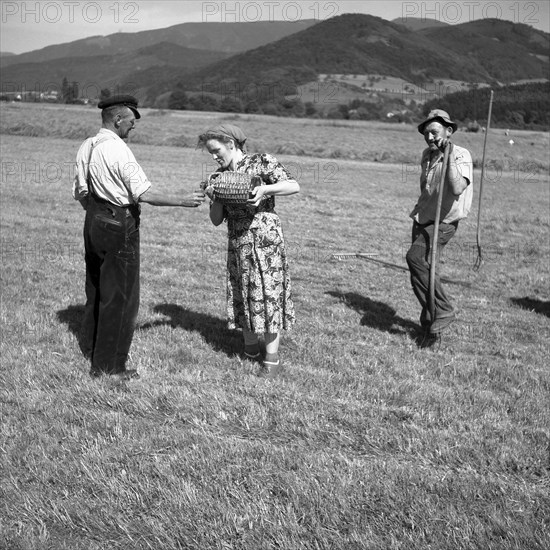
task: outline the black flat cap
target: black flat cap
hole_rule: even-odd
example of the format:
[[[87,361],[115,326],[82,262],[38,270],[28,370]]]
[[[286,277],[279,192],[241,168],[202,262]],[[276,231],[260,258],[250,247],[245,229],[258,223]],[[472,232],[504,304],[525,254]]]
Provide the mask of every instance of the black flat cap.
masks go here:
[[[122,105],[127,107],[131,109],[135,115],[136,119],[140,119],[141,116],[137,109],[138,104],[138,100],[134,97],[130,95],[116,95],[103,100],[98,103],[98,108],[103,109],[117,105]]]

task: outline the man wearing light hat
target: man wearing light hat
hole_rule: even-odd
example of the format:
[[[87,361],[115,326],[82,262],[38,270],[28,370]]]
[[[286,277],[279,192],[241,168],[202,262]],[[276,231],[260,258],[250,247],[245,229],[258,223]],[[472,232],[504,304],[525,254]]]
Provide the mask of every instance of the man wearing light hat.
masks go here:
[[[129,95],[118,95],[100,102],[102,127],[96,136],[86,139],[80,147],[76,159],[76,172],[73,185],[73,197],[80,201],[86,212],[84,235],[86,274],[86,304],[81,336],[81,348],[91,360],[90,374],[95,378],[104,374],[117,375],[124,379],[139,378],[137,370],[125,368],[139,308],[140,238],[139,234],[140,202],[158,206],[196,207],[204,201],[204,193],[196,192],[184,197],[170,197],[151,191],[151,184],[124,140],[135,127],[135,120],[140,118],[137,99]]]
[[[455,311],[442,286],[438,269],[436,269],[434,282],[435,296],[435,318],[431,319],[428,305],[431,245],[433,238],[439,188],[442,176],[443,162],[445,148],[450,147],[442,200],[437,243],[437,255],[440,256],[445,246],[455,234],[460,220],[466,218],[470,210],[473,196],[472,159],[468,150],[450,142],[450,138],[457,129],[457,124],[451,120],[448,113],[438,108],[430,112],[427,117],[418,127],[428,146],[422,153],[420,183],[421,193],[416,205],[410,215],[413,220],[412,237],[412,245],[408,251],[406,257],[410,272],[412,288],[422,308],[420,321],[425,333],[423,344],[428,346],[437,341],[440,335],[456,318]]]

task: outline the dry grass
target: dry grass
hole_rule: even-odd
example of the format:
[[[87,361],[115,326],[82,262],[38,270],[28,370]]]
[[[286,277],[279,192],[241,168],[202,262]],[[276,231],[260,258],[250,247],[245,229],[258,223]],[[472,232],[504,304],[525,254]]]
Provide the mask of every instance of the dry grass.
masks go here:
[[[419,155],[424,145],[413,126],[404,124],[339,120],[283,118],[253,115],[142,109],[143,118],[138,123],[138,130],[129,138],[133,144],[140,144],[194,148],[199,134],[215,124],[225,121],[246,127],[249,137],[248,143],[251,151],[269,151],[274,154],[337,160],[343,159],[402,165],[410,170],[416,169]],[[0,134],[78,139],[95,134],[98,126],[99,111],[91,106],[20,103],[2,104],[2,118],[0,122]],[[550,167],[548,152],[550,145],[548,133],[513,130],[508,136],[503,129],[492,129],[486,158],[487,177],[496,182],[504,171],[512,172],[517,179],[534,177],[540,173],[547,173]],[[481,168],[484,134],[458,132],[454,141],[472,151],[475,166]],[[508,144],[512,138],[514,145]]]
[[[224,327],[224,289],[225,231],[208,223],[206,210],[142,209],[142,302],[131,362],[143,374],[139,382],[91,381],[76,338],[83,306],[82,210],[70,198],[70,169],[79,140],[2,135],[2,252],[0,450],[2,463],[0,547],[8,550],[214,549],[542,549],[550,546],[550,378],[548,370],[549,306],[549,178],[547,173],[505,172],[487,183],[483,227],[486,261],[480,273],[473,272],[476,210],[461,228],[446,255],[444,273],[460,315],[441,351],[420,350],[416,344],[418,308],[409,285],[404,259],[410,229],[407,214],[417,197],[418,183],[412,165],[278,155],[301,174],[302,194],[277,201],[289,247],[298,318],[297,329],[283,336],[282,351],[287,368],[281,379],[268,384],[254,376],[255,366],[242,359],[239,334]],[[202,152],[187,148],[134,143],[133,151],[159,188],[179,191],[192,189],[210,163]],[[379,142],[388,151],[399,134],[399,148],[414,157],[422,147],[413,129],[366,125],[360,128],[342,127],[341,139]],[[284,143],[284,125],[297,142],[313,143],[326,132],[340,132],[340,127],[309,126],[258,118],[241,122],[252,135]],[[175,115],[144,118],[139,129],[153,140],[176,134]],[[377,252],[377,261],[332,262],[331,254],[342,251]],[[50,126],[78,127],[81,111],[60,111]],[[182,115],[189,137],[209,123],[196,115]],[[546,162],[534,155],[518,162]],[[547,134],[531,136],[547,143]]]

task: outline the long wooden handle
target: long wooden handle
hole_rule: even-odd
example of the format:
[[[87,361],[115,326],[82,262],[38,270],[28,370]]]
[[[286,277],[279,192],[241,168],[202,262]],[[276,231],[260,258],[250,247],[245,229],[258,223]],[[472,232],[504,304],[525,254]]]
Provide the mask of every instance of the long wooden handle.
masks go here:
[[[437,247],[442,201],[444,191],[448,161],[451,145],[450,140],[445,147],[443,163],[441,175],[441,179],[438,191],[438,199],[431,246],[431,252],[429,282],[429,309],[431,322],[435,321],[435,276],[437,257]]]
[[[478,270],[481,265],[482,258],[481,241],[481,226],[480,222],[481,218],[481,211],[485,165],[485,160],[487,140],[489,133],[492,109],[493,97],[494,93],[491,89],[489,103],[487,123],[484,139],[482,162],[480,181],[479,188],[479,194],[478,213],[477,220],[476,239],[478,256],[476,264]]]

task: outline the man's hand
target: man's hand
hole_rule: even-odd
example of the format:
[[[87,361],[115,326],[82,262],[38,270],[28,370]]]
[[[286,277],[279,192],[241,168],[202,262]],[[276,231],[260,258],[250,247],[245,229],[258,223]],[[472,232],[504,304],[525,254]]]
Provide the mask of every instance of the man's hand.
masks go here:
[[[213,185],[208,183],[208,181],[202,181],[200,185],[200,189],[199,190],[203,192],[210,200],[214,200],[214,187]]]
[[[186,207],[197,207],[205,201],[205,194],[202,190],[198,190],[184,197],[181,206]]]
[[[205,186],[204,191],[205,195],[211,200],[214,200],[214,187],[211,185],[206,187]]]
[[[448,144],[451,146],[453,145],[450,142],[450,138],[446,137],[442,137],[434,141],[438,149],[442,152],[444,152]],[[451,150],[448,151],[451,152]]]

